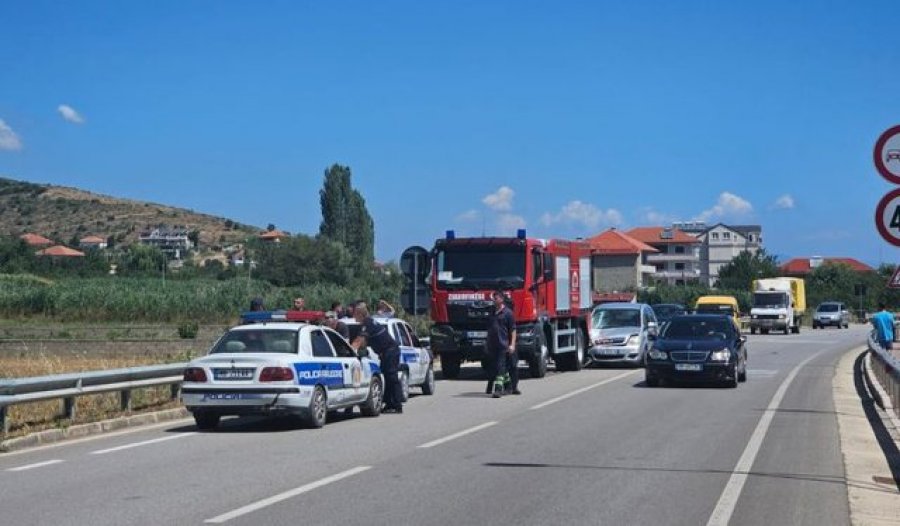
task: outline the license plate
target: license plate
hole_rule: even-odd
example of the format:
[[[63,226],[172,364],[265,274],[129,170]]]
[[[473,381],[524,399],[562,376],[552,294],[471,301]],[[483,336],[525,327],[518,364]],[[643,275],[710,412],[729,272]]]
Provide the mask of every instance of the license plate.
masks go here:
[[[204,400],[237,400],[260,399],[264,396],[258,394],[248,393],[212,393],[204,395]]]
[[[468,331],[467,334],[468,338],[485,339],[487,336],[487,331]]]
[[[254,369],[250,368],[237,368],[233,369],[216,369],[213,371],[215,380],[248,380],[253,378]]]
[[[485,340],[481,339],[472,339],[474,340],[470,340],[472,346],[480,346],[485,345]]]
[[[702,364],[675,364],[675,369],[679,371],[702,371]]]
[[[607,348],[605,349],[601,349],[600,353],[604,356],[618,356],[624,354],[624,352],[626,351],[617,349],[611,348]]]

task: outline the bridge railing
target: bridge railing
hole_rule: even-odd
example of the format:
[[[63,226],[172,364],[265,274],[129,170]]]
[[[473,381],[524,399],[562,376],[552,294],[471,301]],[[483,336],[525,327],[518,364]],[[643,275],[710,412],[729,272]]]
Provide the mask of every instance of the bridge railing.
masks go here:
[[[895,415],[900,419],[900,360],[892,355],[891,350],[886,350],[878,343],[873,331],[868,338],[868,345],[871,361],[872,369],[876,377],[889,396]]]
[[[186,362],[161,365],[136,367],[45,376],[0,380],[0,426],[4,435],[9,431],[8,407],[16,405],[58,399],[62,400],[62,415],[72,420],[75,416],[75,399],[80,396],[119,391],[121,409],[126,411],[131,409],[131,392],[135,389],[170,385],[172,398],[177,400]]]

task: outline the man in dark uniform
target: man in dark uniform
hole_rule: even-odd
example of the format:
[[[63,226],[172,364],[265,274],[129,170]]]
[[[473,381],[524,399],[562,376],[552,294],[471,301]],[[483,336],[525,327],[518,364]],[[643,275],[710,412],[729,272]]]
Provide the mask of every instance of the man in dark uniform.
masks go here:
[[[489,361],[492,361],[492,371],[489,371],[488,384],[485,393],[492,394],[496,398],[501,396],[506,391],[518,395],[522,393],[518,390],[518,357],[515,346],[516,337],[514,313],[505,304],[505,294],[500,290],[493,292],[494,311],[489,319],[486,346]]]
[[[398,375],[399,371],[400,351],[398,344],[391,336],[386,326],[377,323],[370,315],[366,303],[358,302],[354,309],[354,318],[362,327],[360,334],[351,344],[357,351],[367,345],[379,356],[381,368],[384,378],[384,399],[385,407],[384,412],[403,413],[401,397],[402,393]]]

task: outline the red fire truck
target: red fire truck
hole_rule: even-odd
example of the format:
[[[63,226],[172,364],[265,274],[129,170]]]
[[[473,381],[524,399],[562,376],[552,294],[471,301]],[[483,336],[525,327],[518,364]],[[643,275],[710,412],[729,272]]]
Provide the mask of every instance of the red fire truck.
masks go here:
[[[492,308],[491,291],[504,290],[511,299],[517,326],[517,349],[520,359],[527,361],[531,377],[544,377],[550,358],[559,370],[580,370],[584,362],[585,345],[588,341],[591,305],[591,258],[589,245],[579,241],[529,239],[523,229],[514,237],[456,238],[452,230],[445,238],[436,241],[432,254],[430,313],[434,323],[431,332],[431,348],[440,358],[444,377],[456,379],[463,361],[479,361],[486,367],[484,348],[487,334],[487,320]]]

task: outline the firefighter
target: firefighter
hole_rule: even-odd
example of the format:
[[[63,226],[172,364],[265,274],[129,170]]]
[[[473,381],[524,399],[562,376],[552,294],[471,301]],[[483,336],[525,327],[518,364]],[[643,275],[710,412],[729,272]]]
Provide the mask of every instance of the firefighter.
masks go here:
[[[522,394],[518,389],[518,357],[515,345],[516,341],[515,320],[512,311],[505,303],[506,297],[502,291],[498,290],[492,293],[494,309],[489,320],[488,326],[486,346],[489,361],[492,361],[486,392],[497,399],[505,393]]]

